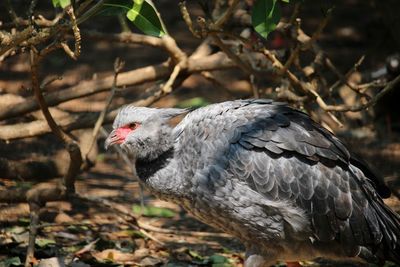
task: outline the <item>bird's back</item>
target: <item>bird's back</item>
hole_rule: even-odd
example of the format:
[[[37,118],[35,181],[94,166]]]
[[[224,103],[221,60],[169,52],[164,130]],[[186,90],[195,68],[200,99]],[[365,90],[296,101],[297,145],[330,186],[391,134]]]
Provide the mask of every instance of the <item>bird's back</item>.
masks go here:
[[[208,106],[189,113],[173,131],[176,139],[175,150],[179,171],[187,184],[188,198],[183,205],[204,221],[236,235],[246,242],[257,240],[261,247],[269,240],[279,241],[275,254],[285,254],[285,250],[296,243],[323,247],[327,244],[336,244],[342,248],[343,255],[354,256],[359,255],[365,258],[384,258],[399,261],[400,230],[399,225],[399,217],[385,205],[379,195],[387,195],[387,189],[366,165],[352,156],[341,142],[329,132],[313,121],[304,113],[294,110],[281,103],[276,103],[269,100],[236,100]]]

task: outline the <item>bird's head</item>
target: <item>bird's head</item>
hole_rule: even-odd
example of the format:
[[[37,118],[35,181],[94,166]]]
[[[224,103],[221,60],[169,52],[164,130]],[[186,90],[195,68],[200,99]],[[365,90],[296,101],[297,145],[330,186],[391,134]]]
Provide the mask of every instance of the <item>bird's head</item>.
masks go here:
[[[185,109],[168,108],[164,109],[141,107],[136,107],[127,105],[121,108],[113,123],[113,129],[105,141],[105,149],[113,145],[119,145],[125,151],[137,159],[143,159],[152,160],[156,158],[171,147],[173,142],[171,134],[172,130],[171,126],[169,124],[170,119],[186,112]]]

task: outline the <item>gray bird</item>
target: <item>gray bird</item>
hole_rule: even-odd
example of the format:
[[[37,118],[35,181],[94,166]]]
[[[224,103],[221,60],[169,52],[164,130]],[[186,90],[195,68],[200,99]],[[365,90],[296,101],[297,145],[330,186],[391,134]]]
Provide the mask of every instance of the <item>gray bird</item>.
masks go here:
[[[163,109],[128,106],[121,108],[114,122],[112,131],[104,143],[106,147],[117,144],[135,158],[136,171],[142,183],[153,193],[159,197],[179,204],[200,220],[237,237],[244,243],[246,250],[245,267],[269,266],[278,260],[295,261],[322,257],[333,258],[358,257],[370,262],[381,264],[387,259],[400,264],[400,217],[383,203],[382,197],[388,197],[391,193],[365,163],[353,156],[335,136],[301,112],[293,109],[282,103],[277,103],[270,100],[235,100],[211,105],[190,112],[186,110],[169,108]],[[173,127],[169,124],[170,118],[188,113],[178,125]]]

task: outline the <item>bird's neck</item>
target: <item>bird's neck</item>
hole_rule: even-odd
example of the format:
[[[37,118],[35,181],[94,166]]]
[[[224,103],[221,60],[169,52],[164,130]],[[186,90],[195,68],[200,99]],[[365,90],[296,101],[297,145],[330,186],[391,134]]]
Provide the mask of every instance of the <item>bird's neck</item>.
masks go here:
[[[155,194],[162,199],[174,201],[176,199],[183,197],[185,190],[183,190],[184,185],[184,181],[179,174],[176,162],[174,158],[174,149],[173,147],[159,155],[156,159],[150,160],[140,159],[136,160],[136,172],[141,181],[151,192]]]
[[[138,176],[142,181],[146,183],[148,179],[155,175],[157,172],[165,168],[173,157],[174,153],[174,152],[173,148],[169,148],[168,150],[164,152],[154,159],[147,159],[149,158],[141,159],[137,159],[136,162],[136,172]]]

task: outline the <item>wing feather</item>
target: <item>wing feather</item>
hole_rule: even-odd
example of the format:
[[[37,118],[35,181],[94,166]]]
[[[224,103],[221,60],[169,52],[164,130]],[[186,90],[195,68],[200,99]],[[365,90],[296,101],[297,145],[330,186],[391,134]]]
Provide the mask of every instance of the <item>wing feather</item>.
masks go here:
[[[205,149],[200,152],[205,167],[207,162],[226,161],[225,171],[246,183],[251,188],[261,193],[266,200],[280,200],[290,203],[303,210],[308,216],[313,229],[313,237],[320,241],[334,241],[342,243],[344,252],[350,256],[356,256],[364,246],[372,251],[380,249],[382,254],[400,260],[400,237],[399,217],[384,205],[376,191],[377,186],[371,182],[380,180],[362,162],[353,158],[341,141],[300,111],[296,111],[284,105],[265,100],[238,100],[210,106],[187,116],[178,128],[180,132],[177,146],[180,153],[184,146],[192,145],[182,136],[196,134]],[[207,147],[206,142],[215,142],[223,136],[222,141],[212,147]],[[211,176],[217,177],[224,170],[214,169]],[[388,253],[383,248],[392,248]],[[193,121],[199,122],[193,127]],[[204,134],[204,128],[210,129]]]

